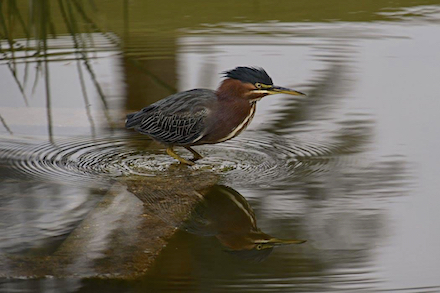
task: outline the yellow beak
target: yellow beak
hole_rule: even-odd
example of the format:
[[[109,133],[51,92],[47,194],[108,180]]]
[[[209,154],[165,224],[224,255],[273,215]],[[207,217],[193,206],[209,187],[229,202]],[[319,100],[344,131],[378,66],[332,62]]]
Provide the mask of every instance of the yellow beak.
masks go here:
[[[295,240],[283,239],[271,238],[268,240],[256,240],[255,243],[267,244],[271,244],[271,246],[278,246],[296,244],[301,244],[307,241],[308,240]]]
[[[291,89],[278,86],[273,86],[263,89],[257,89],[252,92],[266,94],[268,95],[279,94],[286,94],[300,96],[307,96],[304,93]]]

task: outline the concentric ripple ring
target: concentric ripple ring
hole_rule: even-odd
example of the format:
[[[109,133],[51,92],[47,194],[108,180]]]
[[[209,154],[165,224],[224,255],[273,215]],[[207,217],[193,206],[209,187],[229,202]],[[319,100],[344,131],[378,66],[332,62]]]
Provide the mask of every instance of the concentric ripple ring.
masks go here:
[[[36,144],[10,141],[0,143],[0,161],[14,172],[30,177],[71,183],[100,181],[107,182],[122,176],[138,175],[143,176],[166,176],[166,171],[172,166],[178,165],[176,161],[165,154],[164,150],[159,146],[151,147],[151,140],[145,137],[131,137],[125,134],[120,135],[105,136],[97,138],[84,137],[63,139],[57,140],[53,143]],[[200,159],[194,167],[181,167],[218,173],[226,182],[235,183],[259,183],[264,184],[293,177],[298,167],[303,167],[305,162],[304,158],[313,158],[324,157],[332,152],[332,147],[316,144],[292,143],[284,140],[275,135],[265,134],[254,135],[245,135],[224,143],[213,145],[203,145],[195,148],[206,158]],[[176,148],[182,156],[190,157],[189,153],[182,149]]]

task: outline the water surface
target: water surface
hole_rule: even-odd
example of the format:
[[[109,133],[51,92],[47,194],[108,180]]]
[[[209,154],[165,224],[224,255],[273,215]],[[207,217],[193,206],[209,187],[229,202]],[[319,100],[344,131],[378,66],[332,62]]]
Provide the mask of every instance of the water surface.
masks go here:
[[[159,292],[163,291],[206,292],[440,292],[440,242],[438,206],[439,126],[440,3],[436,1],[364,4],[346,3],[335,5],[313,1],[300,7],[285,0],[277,3],[257,1],[201,3],[197,9],[170,1],[161,2],[152,13],[150,1],[97,1],[95,5],[52,5],[50,17],[38,4],[34,11],[18,0],[16,10],[2,10],[7,29],[1,42],[0,86],[3,90],[0,101],[0,289],[6,292]],[[221,80],[221,72],[239,65],[263,66],[278,85],[293,87],[308,94],[306,98],[297,99],[282,95],[265,98],[258,103],[256,117],[245,133],[227,143],[196,147],[206,157],[190,168],[178,166],[156,142],[123,128],[124,115],[178,91],[198,87],[215,88]],[[184,221],[209,191],[214,190],[235,202],[248,215],[254,215],[258,229],[276,238],[308,240],[305,244],[277,247],[256,262],[230,251],[217,230],[201,229]],[[26,17],[33,14],[40,17],[34,19],[38,26]],[[19,24],[18,10],[26,25]],[[189,156],[183,149],[178,153]]]

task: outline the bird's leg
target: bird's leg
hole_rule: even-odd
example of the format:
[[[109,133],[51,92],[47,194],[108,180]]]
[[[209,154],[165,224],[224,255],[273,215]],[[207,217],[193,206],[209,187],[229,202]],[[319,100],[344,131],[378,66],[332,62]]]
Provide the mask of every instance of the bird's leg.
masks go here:
[[[188,165],[194,165],[195,163],[191,161],[185,159],[181,157],[177,154],[174,152],[173,147],[168,147],[166,150],[167,154],[176,159],[182,163]]]
[[[194,155],[194,159],[193,157],[192,161],[196,161],[203,158],[203,156],[201,155],[196,151],[190,147],[188,146],[184,146],[184,148],[185,148],[189,151]]]

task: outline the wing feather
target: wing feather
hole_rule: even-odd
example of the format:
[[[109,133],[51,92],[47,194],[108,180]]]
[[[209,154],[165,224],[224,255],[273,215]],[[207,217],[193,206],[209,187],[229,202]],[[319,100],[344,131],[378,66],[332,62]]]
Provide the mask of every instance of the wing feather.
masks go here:
[[[207,116],[209,112],[209,106],[217,102],[217,98],[214,91],[205,89],[198,89],[174,94],[145,108],[138,112],[127,115],[126,128],[133,128],[140,133],[148,135],[154,139],[165,144],[174,145],[182,145],[191,144],[203,137],[205,129]]]

